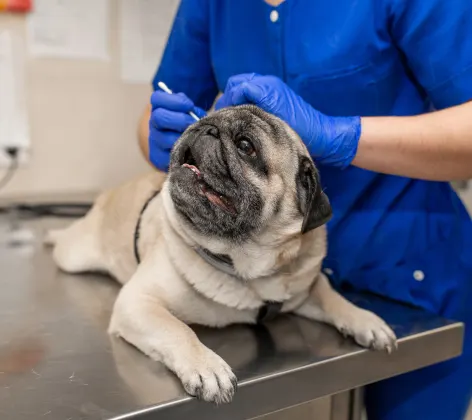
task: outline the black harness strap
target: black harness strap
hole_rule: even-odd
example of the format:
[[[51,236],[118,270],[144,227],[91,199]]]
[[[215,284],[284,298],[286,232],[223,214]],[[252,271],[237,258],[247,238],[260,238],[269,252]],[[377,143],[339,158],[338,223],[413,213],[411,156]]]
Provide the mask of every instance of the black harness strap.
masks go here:
[[[196,247],[194,249],[197,254],[208,263],[218,270],[223,272],[234,277],[239,277],[234,267],[232,259],[228,255],[215,254],[204,248]]]
[[[153,193],[150,198],[146,201],[141,210],[135,227],[134,236],[134,244],[133,242],[134,249],[134,253],[137,263],[140,264],[139,245],[140,232],[141,224],[142,217],[146,209],[150,203],[160,192],[160,190],[158,190]]]
[[[283,305],[283,302],[266,301],[263,306],[260,307],[258,314],[256,319],[258,324],[265,322],[270,321],[276,318],[279,314]]]

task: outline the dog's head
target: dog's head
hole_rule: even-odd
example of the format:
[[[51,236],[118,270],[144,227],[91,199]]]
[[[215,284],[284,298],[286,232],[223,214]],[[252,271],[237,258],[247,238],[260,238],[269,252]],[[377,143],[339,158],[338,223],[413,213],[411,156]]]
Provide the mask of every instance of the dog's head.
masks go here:
[[[173,149],[169,174],[169,192],[178,217],[185,226],[200,237],[236,245],[268,233],[274,240],[283,240],[284,236],[308,232],[326,223],[331,216],[331,206],[321,187],[318,172],[305,147],[295,132],[279,119],[252,105],[245,105],[220,110],[211,114],[188,128]]]

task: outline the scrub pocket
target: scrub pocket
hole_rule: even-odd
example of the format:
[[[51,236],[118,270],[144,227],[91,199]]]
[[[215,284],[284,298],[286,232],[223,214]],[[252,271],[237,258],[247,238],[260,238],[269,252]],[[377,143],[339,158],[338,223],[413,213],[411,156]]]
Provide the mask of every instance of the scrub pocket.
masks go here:
[[[382,115],[391,110],[398,98],[398,93],[403,80],[404,71],[399,60],[394,56],[385,55],[384,59],[359,65],[337,70],[323,75],[306,73],[299,76],[295,82],[299,87],[299,91],[305,99],[309,100],[310,104],[320,111],[335,116],[364,115],[362,116]]]
[[[389,269],[377,270],[362,270],[352,273],[346,282],[358,290],[370,292],[427,310],[436,314],[462,321],[468,319],[472,320],[472,234],[468,237],[462,234],[458,236],[453,234],[447,239],[437,242],[420,254],[412,256],[401,263]]]

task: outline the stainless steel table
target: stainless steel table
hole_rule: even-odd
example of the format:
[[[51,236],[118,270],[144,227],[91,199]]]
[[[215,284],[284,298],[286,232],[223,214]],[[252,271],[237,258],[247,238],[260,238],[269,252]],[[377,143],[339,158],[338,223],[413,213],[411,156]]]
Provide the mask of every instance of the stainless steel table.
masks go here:
[[[222,330],[196,329],[203,342],[223,357],[234,369],[240,381],[240,387],[232,404],[218,407],[196,401],[186,396],[177,380],[159,364],[152,361],[131,346],[117,339],[110,339],[106,332],[113,302],[118,290],[117,285],[110,279],[96,275],[71,276],[57,271],[48,251],[41,246],[42,232],[49,226],[64,222],[47,220],[24,223],[14,229],[4,220],[0,222],[0,420],[43,419],[54,420],[103,419],[247,419],[344,391],[457,356],[462,348],[463,325],[372,297],[351,296],[355,302],[378,313],[392,325],[399,338],[399,350],[392,355],[364,350],[342,337],[332,328],[292,316],[283,317],[264,327],[236,326]]]

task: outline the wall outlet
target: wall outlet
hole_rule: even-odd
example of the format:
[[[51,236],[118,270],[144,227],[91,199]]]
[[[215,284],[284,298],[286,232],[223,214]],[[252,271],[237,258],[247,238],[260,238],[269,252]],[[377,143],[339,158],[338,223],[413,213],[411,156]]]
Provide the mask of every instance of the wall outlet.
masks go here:
[[[28,164],[30,157],[30,150],[26,148],[19,148],[18,155],[17,159],[18,159],[19,166],[20,168],[25,166]],[[0,150],[0,168],[3,169],[10,167],[11,163],[11,158],[4,150]]]
[[[10,162],[10,158],[4,154],[4,150],[9,147],[15,147],[19,149],[19,158],[20,164],[25,161],[26,157],[24,151],[28,149],[30,145],[30,134],[27,111],[25,85],[25,63],[24,46],[20,37],[11,31],[2,29],[0,32],[0,167],[8,166]]]

